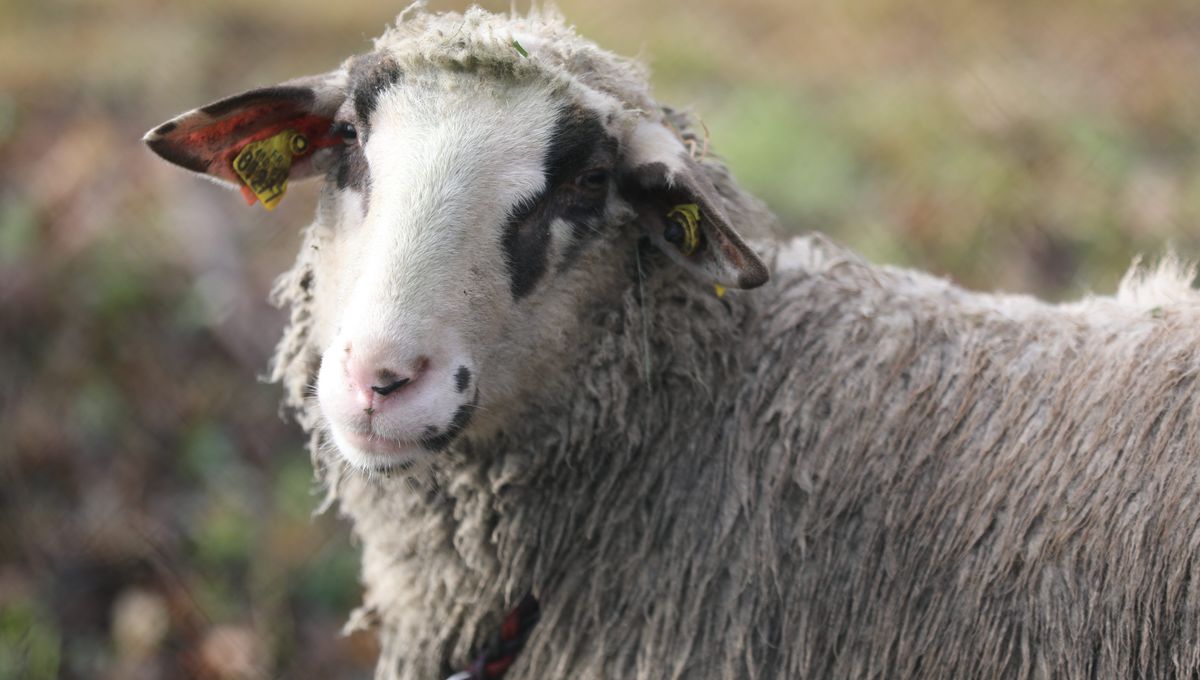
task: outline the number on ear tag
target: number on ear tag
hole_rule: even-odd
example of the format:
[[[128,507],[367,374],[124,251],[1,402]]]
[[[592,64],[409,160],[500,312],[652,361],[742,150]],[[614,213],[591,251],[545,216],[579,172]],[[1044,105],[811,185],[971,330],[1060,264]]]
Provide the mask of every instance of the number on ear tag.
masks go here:
[[[267,210],[273,210],[285,194],[293,157],[303,155],[308,149],[308,138],[294,130],[285,130],[273,136],[247,144],[233,160],[233,169]]]

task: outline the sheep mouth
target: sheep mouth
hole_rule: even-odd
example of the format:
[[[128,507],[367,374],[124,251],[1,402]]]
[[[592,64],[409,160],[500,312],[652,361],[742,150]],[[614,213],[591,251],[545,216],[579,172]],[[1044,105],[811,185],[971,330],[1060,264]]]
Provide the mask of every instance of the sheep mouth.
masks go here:
[[[414,441],[388,438],[371,433],[365,434],[351,431],[341,433],[341,438],[354,449],[372,458],[389,458],[410,457],[414,450],[418,448],[418,443]]]
[[[353,465],[362,469],[379,471],[408,469],[422,457],[438,453],[445,450],[460,437],[470,424],[478,408],[479,394],[477,389],[471,400],[458,406],[445,428],[427,427],[418,439],[389,438],[371,431],[332,429],[334,442],[341,451],[342,455]]]

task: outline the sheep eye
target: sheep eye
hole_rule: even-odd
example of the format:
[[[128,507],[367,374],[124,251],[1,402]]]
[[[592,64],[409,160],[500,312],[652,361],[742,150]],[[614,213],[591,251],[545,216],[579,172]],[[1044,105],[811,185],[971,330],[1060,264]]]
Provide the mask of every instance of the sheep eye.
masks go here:
[[[336,123],[332,126],[331,133],[334,137],[341,139],[345,143],[352,143],[357,141],[358,135],[356,128],[352,123],[342,121]]]
[[[582,174],[577,178],[576,183],[580,188],[590,190],[598,190],[607,188],[609,181],[609,171],[602,169],[593,169]]]

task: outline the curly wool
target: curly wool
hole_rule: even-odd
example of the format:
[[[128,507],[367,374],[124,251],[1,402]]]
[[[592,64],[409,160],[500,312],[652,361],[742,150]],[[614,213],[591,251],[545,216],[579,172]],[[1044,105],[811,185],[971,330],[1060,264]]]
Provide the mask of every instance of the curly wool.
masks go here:
[[[1188,285],[1193,272],[1171,262],[1127,276],[1118,295],[1053,306],[1029,298],[972,293],[920,273],[871,265],[819,236],[756,244],[776,262],[774,280],[761,290],[720,298],[650,249],[632,246],[624,256],[628,287],[596,302],[571,334],[575,354],[524,415],[495,433],[462,440],[419,477],[344,473],[324,443],[317,406],[308,396],[322,349],[310,342],[313,229],[294,270],[280,279],[275,298],[293,309],[272,373],[313,438],[314,461],[362,544],[365,600],[353,623],[377,628],[383,644],[377,677],[427,680],[465,666],[508,608],[528,589],[541,601],[542,619],[507,678],[663,678],[1190,677],[1200,672],[1200,590],[1194,588],[1200,539],[1200,485],[1193,465],[1197,448],[1200,298]],[[718,165],[708,170],[742,230],[763,233],[770,220]],[[404,45],[404,39],[456,21],[419,14],[383,38]],[[556,28],[547,40],[572,46],[583,41]]]
[[[425,13],[421,2],[411,5],[374,44],[375,50],[387,54],[403,71],[433,67],[452,70],[485,70],[491,78],[509,75],[520,80],[535,77],[567,83],[578,82],[594,90],[608,94],[634,108],[642,106],[647,113],[658,110],[647,88],[648,71],[641,63],[612,54],[579,37],[557,11],[536,9],[527,16],[493,14],[474,6],[463,13]]]

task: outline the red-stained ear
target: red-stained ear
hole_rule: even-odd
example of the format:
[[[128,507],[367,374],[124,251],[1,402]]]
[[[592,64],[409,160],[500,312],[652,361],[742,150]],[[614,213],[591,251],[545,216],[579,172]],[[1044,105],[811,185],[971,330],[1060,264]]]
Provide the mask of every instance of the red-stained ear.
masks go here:
[[[325,165],[322,161],[342,140],[331,132],[334,117],[344,100],[344,73],[338,72],[289,81],[276,86],[253,90],[218,101],[180,115],[148,132],[143,138],[150,149],[169,162],[241,189],[249,204],[259,200],[270,210],[282,198],[288,180],[302,179],[322,172]]]

